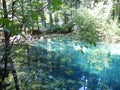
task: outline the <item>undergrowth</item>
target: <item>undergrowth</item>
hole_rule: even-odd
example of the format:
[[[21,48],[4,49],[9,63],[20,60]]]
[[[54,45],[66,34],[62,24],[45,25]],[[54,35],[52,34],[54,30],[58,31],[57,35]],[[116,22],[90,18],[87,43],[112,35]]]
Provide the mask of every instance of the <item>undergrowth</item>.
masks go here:
[[[81,40],[84,40],[92,42],[101,41],[114,42],[118,41],[120,29],[119,27],[118,20],[116,19],[113,20],[112,18],[112,14],[111,10],[113,9],[112,7],[112,5],[113,7],[112,2],[111,2],[104,4],[104,2],[99,2],[98,4],[94,5],[95,6],[91,8],[85,7],[83,9],[83,6],[78,9],[77,10],[74,15],[73,20],[76,26],[77,26],[77,30],[76,30],[78,35],[80,36]]]

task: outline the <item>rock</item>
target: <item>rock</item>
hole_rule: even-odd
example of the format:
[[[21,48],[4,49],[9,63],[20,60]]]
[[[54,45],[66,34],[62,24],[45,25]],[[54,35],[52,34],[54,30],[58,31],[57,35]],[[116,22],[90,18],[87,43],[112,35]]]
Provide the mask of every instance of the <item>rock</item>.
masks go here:
[[[54,77],[51,75],[49,75],[48,78],[52,80]]]
[[[87,89],[86,85],[85,88],[83,85],[82,87],[77,90],[87,90]]]

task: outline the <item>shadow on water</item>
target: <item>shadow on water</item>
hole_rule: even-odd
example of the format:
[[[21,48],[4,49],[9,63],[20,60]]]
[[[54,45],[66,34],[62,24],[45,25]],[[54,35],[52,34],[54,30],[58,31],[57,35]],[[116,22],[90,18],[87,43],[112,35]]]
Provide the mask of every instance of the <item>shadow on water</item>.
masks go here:
[[[112,53],[116,51],[110,51],[114,49],[109,49],[107,45],[97,44],[99,45],[95,47],[90,45],[85,46],[86,44],[80,42],[75,40],[63,38],[55,38],[49,39],[51,38],[47,38],[45,39],[35,43],[37,44],[30,46],[27,50],[27,59],[29,60],[26,66],[28,70],[26,73],[31,77],[28,77],[33,79],[34,78],[38,80],[34,82],[38,83],[39,80],[39,86],[45,90],[93,90],[120,90],[120,66],[120,55]],[[84,54],[80,51],[83,50]],[[35,89],[38,90],[40,89]]]

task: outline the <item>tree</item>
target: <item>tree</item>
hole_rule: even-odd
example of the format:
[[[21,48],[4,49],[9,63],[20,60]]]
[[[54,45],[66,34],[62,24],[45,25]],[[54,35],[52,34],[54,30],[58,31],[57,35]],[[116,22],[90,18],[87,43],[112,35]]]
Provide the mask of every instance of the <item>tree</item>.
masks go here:
[[[3,56],[1,64],[2,63],[1,65],[3,65],[3,68],[0,69],[3,69],[3,74],[1,74],[1,76],[0,89],[3,90],[3,86],[7,87],[4,85],[7,85],[3,82],[5,82],[5,78],[8,77],[9,72],[8,69],[9,68],[12,72],[15,83],[16,90],[19,90],[19,87],[17,77],[16,71],[15,71],[13,62],[11,58],[10,57],[10,51],[11,47],[10,42],[10,35],[11,33],[9,29],[10,29],[10,25],[12,24],[13,26],[13,22],[9,20],[8,15],[7,4],[6,0],[2,0],[3,6],[3,11],[4,15],[2,16],[4,16],[1,20],[0,25],[1,23],[4,31],[5,38],[5,42],[4,52]],[[12,20],[14,16],[14,9],[13,11],[14,7],[14,4],[18,1],[12,1]],[[10,67],[8,64],[8,63],[11,65]]]

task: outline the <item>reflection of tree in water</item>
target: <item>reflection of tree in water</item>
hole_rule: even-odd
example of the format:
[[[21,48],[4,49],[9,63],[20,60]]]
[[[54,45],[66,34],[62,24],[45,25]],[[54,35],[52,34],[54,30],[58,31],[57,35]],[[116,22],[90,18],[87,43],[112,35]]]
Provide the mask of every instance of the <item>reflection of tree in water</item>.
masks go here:
[[[104,52],[104,50],[95,49],[91,49],[89,50],[93,52],[87,53],[87,49],[83,55],[79,50],[77,50],[72,46],[77,44],[72,44],[71,42],[67,41],[64,43],[64,41],[60,41],[60,44],[59,42],[60,38],[58,41],[57,38],[55,41],[55,38],[53,42],[51,39],[51,44],[49,40],[49,44],[47,43],[46,45],[46,41],[41,43],[39,41],[39,45],[37,44],[39,46],[31,46],[28,48],[26,49],[29,49],[28,52],[23,48],[24,53],[22,53],[23,56],[27,55],[29,60],[24,60],[25,58],[23,59],[18,71],[19,80],[21,80],[22,86],[25,82],[26,87],[33,87],[31,86],[39,87],[45,89],[44,87],[46,86],[47,90],[49,85],[49,90],[55,89],[55,88],[59,89],[63,89],[64,88],[70,90],[76,90],[83,87],[84,84],[88,89],[95,90],[98,88],[98,89],[105,90],[109,90],[110,86],[111,87],[116,90],[119,90],[119,76],[114,75],[116,74],[119,75],[115,66],[118,65],[119,59],[119,57],[118,56],[114,56],[114,57],[108,53]],[[82,75],[86,77],[85,80],[81,80]],[[47,50],[47,45],[51,45],[49,47],[49,50]],[[20,75],[21,71],[25,73],[24,75],[22,74],[21,73]],[[20,51],[16,49],[15,49],[16,52]],[[19,53],[18,56],[22,59],[20,55]],[[86,80],[88,80],[86,86]],[[86,67],[82,67],[85,65],[86,65]],[[56,41],[57,40],[57,42],[57,44],[56,45]],[[59,51],[59,47],[61,47],[60,49]],[[25,81],[24,80],[24,78],[26,78]],[[28,53],[29,55],[25,54]],[[80,63],[76,62],[79,61]],[[115,68],[116,70],[116,71],[114,70]],[[38,83],[39,85],[39,86],[37,85]],[[101,68],[103,69],[98,69]],[[27,77],[24,76],[26,75]],[[117,61],[116,59],[117,57]],[[114,61],[115,59],[115,63]]]
[[[88,56],[87,61],[89,65],[89,69],[97,71],[95,72],[97,73],[102,72],[107,69],[110,69],[111,68],[110,64],[112,60],[112,56],[109,55],[108,57],[108,53],[107,53],[103,50],[96,49],[97,50],[93,50],[95,51],[91,52],[91,54],[88,54]]]

